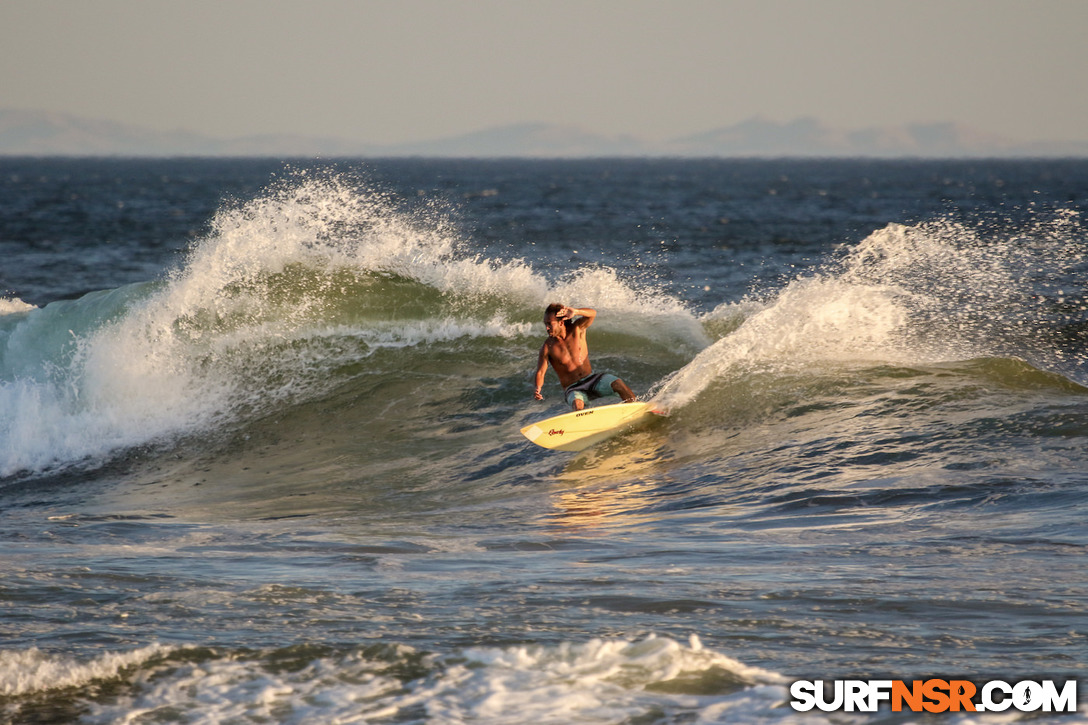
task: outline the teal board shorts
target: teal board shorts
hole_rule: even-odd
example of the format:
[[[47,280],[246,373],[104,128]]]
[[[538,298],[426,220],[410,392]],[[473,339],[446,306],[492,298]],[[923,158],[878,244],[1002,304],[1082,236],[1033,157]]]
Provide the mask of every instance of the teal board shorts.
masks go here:
[[[585,405],[591,400],[609,396],[619,396],[611,387],[612,383],[620,379],[616,376],[608,373],[596,373],[588,376],[567,387],[565,391],[565,401],[573,407],[575,401],[581,399]]]

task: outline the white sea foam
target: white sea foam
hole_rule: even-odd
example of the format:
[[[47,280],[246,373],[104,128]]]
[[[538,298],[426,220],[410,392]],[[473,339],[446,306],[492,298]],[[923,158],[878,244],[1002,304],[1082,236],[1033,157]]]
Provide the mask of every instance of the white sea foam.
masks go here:
[[[464,320],[450,317],[438,318],[401,323],[388,323],[372,325],[366,329],[340,328],[328,331],[332,334],[363,340],[371,347],[412,347],[462,339],[483,338],[515,338],[530,334],[534,327],[528,323],[511,322],[497,315],[487,320]]]
[[[35,306],[24,302],[17,298],[8,298],[0,297],[0,316],[28,311],[35,308]]]
[[[646,339],[664,344],[675,345],[694,350],[702,349],[710,342],[700,322],[682,302],[657,290],[638,289],[621,281],[614,270],[605,268],[588,268],[575,271],[558,282],[548,293],[548,304],[554,301],[572,305],[597,308],[603,321],[603,326],[628,331]]]
[[[703,722],[771,721],[790,718],[794,711],[780,706],[788,699],[783,676],[750,666],[703,647],[696,636],[686,645],[668,638],[652,636],[642,640],[594,640],[556,645],[476,648],[445,656],[423,655],[403,646],[373,656],[361,652],[317,658],[301,668],[269,667],[262,659],[233,656],[192,664],[165,663],[135,676],[135,692],[110,703],[95,704],[85,721],[97,723],[267,721],[282,723],[362,723],[387,718],[410,722],[508,724],[622,722],[656,713]],[[420,673],[405,679],[405,672]]]
[[[909,316],[902,302],[902,292],[892,287],[850,284],[839,280],[815,278],[795,281],[772,301],[748,316],[738,328],[698,354],[692,361],[667,381],[655,395],[666,408],[682,407],[710,385],[730,374],[757,369],[779,371],[811,366],[815,362],[889,361],[907,359],[899,345]],[[728,315],[730,310],[720,309],[711,314]]]
[[[755,685],[771,686],[771,702],[762,702],[761,714],[786,698],[780,675],[746,665],[703,647],[695,636],[687,647],[669,638],[650,637],[642,641],[594,640],[583,643],[567,643],[554,647],[523,647],[475,649],[465,653],[466,663],[445,671],[439,691],[428,694],[428,710],[440,722],[480,722],[503,723],[534,722],[621,722],[657,709],[684,709],[696,713],[709,707],[728,709],[739,702],[729,694],[702,697],[688,693],[678,681],[718,672],[735,684],[738,691]]]
[[[1039,322],[1048,312],[1042,307],[1046,283],[1036,278],[1066,265],[1083,263],[1084,255],[1068,235],[1069,219],[1064,217],[1013,237],[986,236],[978,229],[942,220],[913,226],[894,224],[873,233],[836,262],[793,280],[769,298],[722,305],[703,320],[709,329],[723,324],[727,333],[654,391],[662,405],[672,408],[683,406],[712,385],[731,375],[760,371],[796,370],[822,364],[881,363],[914,365],[991,355],[1021,356],[1046,369],[1060,364],[1067,351],[1039,337]]]
[[[155,657],[163,655],[170,650],[162,645],[152,645],[128,652],[107,653],[88,661],[81,661],[73,657],[45,653],[35,648],[27,650],[0,650],[0,696],[15,697],[31,693],[64,688],[75,688],[83,686],[92,681],[116,677],[121,670],[142,664]]]

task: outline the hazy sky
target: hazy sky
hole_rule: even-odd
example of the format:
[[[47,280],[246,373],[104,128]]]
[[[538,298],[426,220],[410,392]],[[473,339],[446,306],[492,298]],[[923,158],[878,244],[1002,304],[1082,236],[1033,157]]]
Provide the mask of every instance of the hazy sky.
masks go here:
[[[756,115],[783,122],[807,115],[850,128],[920,121],[955,121],[1019,140],[1088,140],[1088,0],[571,0],[1,0],[0,5],[0,107],[58,111],[170,130],[184,129],[227,138],[265,132],[327,135],[377,143],[423,140],[507,124],[538,121],[575,124],[591,131],[661,140],[729,125]]]

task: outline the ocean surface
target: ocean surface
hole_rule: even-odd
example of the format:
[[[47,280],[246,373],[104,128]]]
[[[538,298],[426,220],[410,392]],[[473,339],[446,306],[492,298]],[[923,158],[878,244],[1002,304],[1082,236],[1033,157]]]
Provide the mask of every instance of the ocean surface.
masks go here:
[[[793,712],[787,690],[795,679],[1066,679],[1084,676],[1088,662],[1088,161],[761,161],[139,160],[7,158],[0,160],[0,715],[2,723],[714,723],[919,721],[909,716]],[[588,337],[596,370],[614,372],[670,415],[579,454],[547,452],[523,439],[519,427],[565,410],[554,372],[536,402],[530,379],[544,334],[542,308],[553,300],[600,311]],[[1062,723],[1088,720],[1088,689],[1081,682],[1080,715],[1050,716]],[[988,722],[984,717],[944,714],[933,722]],[[995,722],[1048,720],[1009,710]]]

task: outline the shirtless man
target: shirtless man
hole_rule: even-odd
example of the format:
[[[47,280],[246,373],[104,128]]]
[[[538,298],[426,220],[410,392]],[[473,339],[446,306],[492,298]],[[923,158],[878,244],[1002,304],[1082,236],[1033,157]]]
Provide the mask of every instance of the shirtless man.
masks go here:
[[[555,370],[566,393],[566,401],[575,410],[583,410],[588,401],[609,395],[618,395],[626,402],[633,402],[637,397],[622,380],[608,373],[594,374],[589,360],[586,333],[587,329],[593,322],[597,314],[596,310],[591,308],[574,308],[556,303],[548,306],[545,312],[544,323],[549,336],[540,349],[535,376],[535,399],[544,400],[541,392],[548,364]]]

